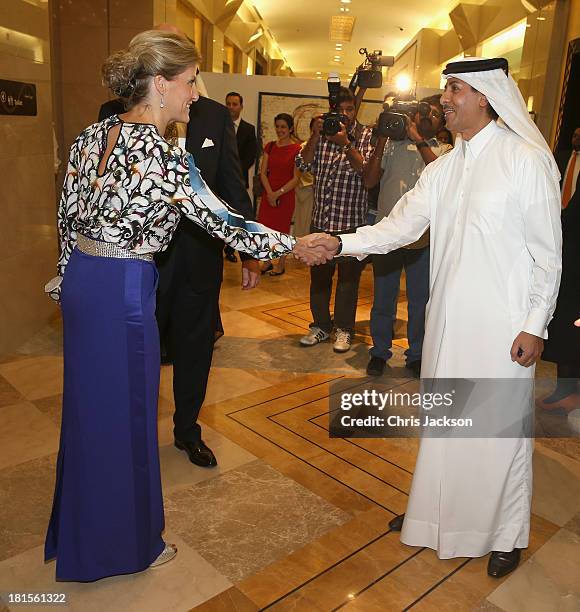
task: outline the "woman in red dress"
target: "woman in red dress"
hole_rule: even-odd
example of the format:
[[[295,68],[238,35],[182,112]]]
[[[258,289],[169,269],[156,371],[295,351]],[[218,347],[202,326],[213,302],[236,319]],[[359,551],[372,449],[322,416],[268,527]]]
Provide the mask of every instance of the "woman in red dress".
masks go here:
[[[295,165],[295,158],[300,150],[300,145],[293,136],[293,119],[289,114],[281,113],[275,117],[275,127],[278,140],[270,142],[265,146],[260,167],[260,177],[264,189],[262,194],[258,218],[259,222],[275,230],[289,233],[295,206],[295,194],[294,190],[298,182],[298,171]],[[262,273],[269,271],[269,275],[274,276],[283,274],[285,270],[284,266],[285,256],[264,265]]]

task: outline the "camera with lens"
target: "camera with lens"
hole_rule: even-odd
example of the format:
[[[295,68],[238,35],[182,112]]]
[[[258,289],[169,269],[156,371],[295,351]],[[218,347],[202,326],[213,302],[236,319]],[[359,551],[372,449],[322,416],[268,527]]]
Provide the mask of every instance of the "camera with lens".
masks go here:
[[[374,88],[378,88],[382,87],[382,67],[394,66],[394,56],[383,56],[381,50],[375,50],[369,53],[366,48],[360,48],[358,53],[365,56],[365,58],[360,66],[356,70],[349,86],[352,91],[358,86],[362,89]]]
[[[327,82],[329,94],[329,105],[330,111],[322,115],[323,122],[322,133],[326,136],[332,136],[341,131],[341,126],[347,124],[348,118],[339,112],[339,96],[341,85],[340,78],[335,74],[331,74],[328,79]]]
[[[376,130],[379,135],[395,140],[404,140],[407,136],[407,118],[412,121],[418,112],[420,120],[428,119],[431,112],[431,108],[429,102],[420,102],[416,100],[405,100],[395,98],[392,103],[384,105],[385,109],[379,116]]]

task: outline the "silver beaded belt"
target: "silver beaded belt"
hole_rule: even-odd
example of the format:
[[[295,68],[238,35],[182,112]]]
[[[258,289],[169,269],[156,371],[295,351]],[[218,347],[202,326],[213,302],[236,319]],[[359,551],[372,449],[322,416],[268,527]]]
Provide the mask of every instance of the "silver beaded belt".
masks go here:
[[[88,238],[81,234],[77,234],[77,240],[76,244],[79,250],[85,254],[93,256],[114,258],[127,259],[136,259],[150,262],[153,261],[153,254],[137,254],[127,249],[110,242],[99,241]]]

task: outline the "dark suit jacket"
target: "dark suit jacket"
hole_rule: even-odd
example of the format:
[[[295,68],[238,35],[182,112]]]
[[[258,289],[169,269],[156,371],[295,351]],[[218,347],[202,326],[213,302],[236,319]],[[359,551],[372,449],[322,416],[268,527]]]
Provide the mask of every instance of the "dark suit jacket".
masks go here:
[[[249,178],[248,176],[249,170],[256,160],[257,148],[257,143],[255,127],[241,118],[236,135],[238,150],[242,168],[242,173],[245,179],[246,189],[249,185]]]
[[[199,100],[191,106],[185,147],[193,156],[195,163],[204,179],[212,191],[221,198],[232,208],[248,219],[253,219],[252,205],[243,182],[234,126],[228,109],[223,105],[208,98],[200,96]],[[186,275],[190,283],[203,290],[211,286],[219,290],[222,276],[222,265],[221,252],[223,248],[223,241],[210,236],[207,232],[187,219],[182,218],[174,239],[169,248],[157,257],[160,274],[159,288],[161,293],[170,281],[176,269],[180,270],[179,274]],[[123,104],[120,100],[111,100],[102,105],[99,114],[99,121],[109,116],[125,112]],[[201,268],[204,273],[199,274]]]
[[[571,156],[572,151],[571,147],[566,149],[560,149],[555,152],[554,156],[559,170],[561,175],[560,186],[562,186],[562,181],[563,181],[566,169]]]
[[[125,112],[125,108],[123,102],[119,99],[113,99],[102,104],[99,111],[98,122],[102,121],[113,115],[117,114],[121,114]]]

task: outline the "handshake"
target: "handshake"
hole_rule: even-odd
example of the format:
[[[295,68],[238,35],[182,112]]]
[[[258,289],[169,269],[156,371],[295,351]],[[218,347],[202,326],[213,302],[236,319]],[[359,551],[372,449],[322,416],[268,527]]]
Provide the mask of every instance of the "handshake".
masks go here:
[[[338,238],[325,233],[315,233],[297,239],[292,253],[296,259],[310,266],[319,265],[332,260],[337,253],[339,249],[340,242]]]

